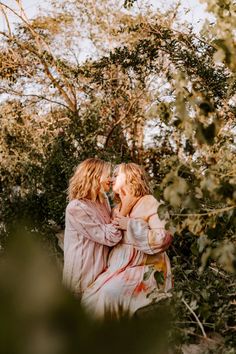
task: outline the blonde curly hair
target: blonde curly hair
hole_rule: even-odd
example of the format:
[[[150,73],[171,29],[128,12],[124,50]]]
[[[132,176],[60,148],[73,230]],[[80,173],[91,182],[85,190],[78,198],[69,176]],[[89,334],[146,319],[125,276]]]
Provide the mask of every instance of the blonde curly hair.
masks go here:
[[[109,174],[111,171],[111,164],[100,159],[96,158],[90,158],[85,160],[78,165],[74,174],[71,178],[69,182],[68,193],[69,200],[78,199],[89,199],[93,201],[99,200],[100,202],[104,201],[104,193],[101,187],[101,176],[106,173]]]
[[[126,181],[127,187],[128,187],[131,194],[132,195],[136,197],[141,197],[145,195],[152,194],[152,192],[151,188],[149,184],[149,180],[144,168],[134,163],[123,163],[118,166],[119,170],[119,171],[124,173],[126,177]]]

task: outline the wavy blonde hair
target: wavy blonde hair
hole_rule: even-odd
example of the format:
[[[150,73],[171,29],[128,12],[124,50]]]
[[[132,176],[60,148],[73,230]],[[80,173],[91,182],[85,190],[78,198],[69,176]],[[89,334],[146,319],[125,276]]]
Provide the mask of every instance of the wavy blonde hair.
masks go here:
[[[126,183],[129,189],[131,194],[136,197],[141,197],[148,194],[152,194],[152,192],[151,188],[149,184],[149,180],[144,168],[134,163],[123,163],[118,166],[119,167],[119,171],[124,173],[126,177]]]
[[[104,193],[101,187],[101,176],[106,173],[110,173],[111,169],[111,164],[100,159],[96,158],[89,158],[80,163],[76,169],[75,173],[71,178],[69,182],[68,193],[69,200],[76,199],[89,199],[93,201],[99,200],[100,202],[104,201]]]

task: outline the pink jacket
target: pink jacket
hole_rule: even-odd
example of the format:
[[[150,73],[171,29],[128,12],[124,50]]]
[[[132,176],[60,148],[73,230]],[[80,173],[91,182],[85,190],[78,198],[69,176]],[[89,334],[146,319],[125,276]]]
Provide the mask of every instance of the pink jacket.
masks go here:
[[[64,240],[64,259],[63,282],[68,287],[76,294],[82,294],[85,289],[94,282],[98,275],[106,269],[109,249],[120,241],[122,236],[121,232],[112,225],[110,216],[111,212],[109,203],[106,197],[105,203],[95,202],[88,200],[72,200],[68,205],[66,209],[66,224]]]

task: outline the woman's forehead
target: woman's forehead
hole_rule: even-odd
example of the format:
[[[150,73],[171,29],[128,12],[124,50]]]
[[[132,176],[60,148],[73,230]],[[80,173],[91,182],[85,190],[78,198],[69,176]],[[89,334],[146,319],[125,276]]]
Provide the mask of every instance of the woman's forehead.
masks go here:
[[[111,165],[108,164],[104,166],[102,172],[103,175],[108,174],[112,173],[111,172]]]
[[[116,173],[120,172],[119,171],[120,166],[118,165],[116,165],[113,170],[113,174]]]

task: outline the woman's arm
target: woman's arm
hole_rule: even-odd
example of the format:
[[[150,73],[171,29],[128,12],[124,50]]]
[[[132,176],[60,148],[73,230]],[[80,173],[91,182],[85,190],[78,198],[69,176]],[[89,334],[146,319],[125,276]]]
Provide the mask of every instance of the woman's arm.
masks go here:
[[[122,239],[122,235],[121,231],[116,228],[112,223],[108,224],[104,224],[100,223],[96,216],[96,210],[93,210],[82,203],[78,202],[77,204],[67,208],[66,215],[68,219],[68,225],[78,232],[78,233],[91,240],[98,243],[109,246],[113,246],[118,243]]]
[[[149,254],[153,254],[163,252],[168,248],[172,240],[172,236],[169,231],[165,230],[165,222],[160,220],[156,213],[149,218],[148,222],[141,219],[137,219],[131,218],[128,220],[127,227],[127,236],[128,240],[134,245],[134,247],[145,253]]]

